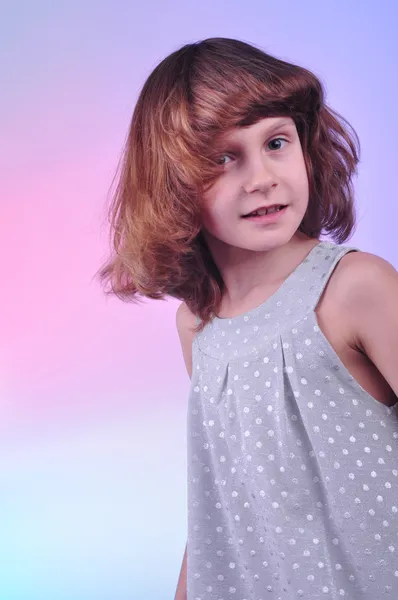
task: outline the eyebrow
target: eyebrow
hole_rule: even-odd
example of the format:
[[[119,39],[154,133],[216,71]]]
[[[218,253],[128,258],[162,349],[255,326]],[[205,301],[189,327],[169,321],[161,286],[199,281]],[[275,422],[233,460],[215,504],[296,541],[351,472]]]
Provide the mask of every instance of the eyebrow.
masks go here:
[[[294,122],[289,120],[286,118],[281,117],[278,121],[264,129],[263,134],[265,136],[270,136],[278,130],[285,127],[291,128],[294,127]],[[239,143],[234,137],[235,131],[224,134],[225,135],[220,138],[219,142],[222,145],[227,145]]]
[[[275,132],[275,131],[285,127],[293,127],[294,123],[291,121],[285,118],[281,118],[277,121],[272,124],[264,128],[263,134],[267,136]]]
[[[276,122],[267,129],[266,129],[265,133],[269,133],[273,131],[282,127],[291,127],[295,125],[292,121],[285,118],[281,118],[280,120]]]

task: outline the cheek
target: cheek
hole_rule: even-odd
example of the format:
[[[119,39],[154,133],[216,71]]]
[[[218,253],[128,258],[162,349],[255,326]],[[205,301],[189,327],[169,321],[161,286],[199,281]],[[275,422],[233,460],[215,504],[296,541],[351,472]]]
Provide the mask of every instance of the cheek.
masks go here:
[[[302,188],[307,190],[308,193],[309,187],[309,179],[311,176],[311,164],[307,161],[302,153],[301,152],[300,178],[302,182]]]
[[[306,165],[305,164],[304,157],[301,155],[296,162],[291,172],[292,176],[291,180],[292,188],[297,196],[303,201],[308,201],[309,189],[309,183]]]
[[[301,176],[299,180],[299,188],[301,191],[301,195],[304,196],[305,200],[308,201],[309,191],[309,183],[307,173],[305,167],[304,167],[302,171]]]
[[[219,205],[211,204],[213,205],[206,205],[203,210],[202,215],[202,224],[204,228],[210,233],[216,236],[221,227],[221,224],[223,221],[222,213],[221,215]]]
[[[202,213],[202,220],[204,227],[210,231],[214,231],[220,228],[227,218],[230,213],[230,209],[228,207],[229,202],[225,200],[231,196],[226,186],[215,186],[211,191],[207,193],[204,199]]]

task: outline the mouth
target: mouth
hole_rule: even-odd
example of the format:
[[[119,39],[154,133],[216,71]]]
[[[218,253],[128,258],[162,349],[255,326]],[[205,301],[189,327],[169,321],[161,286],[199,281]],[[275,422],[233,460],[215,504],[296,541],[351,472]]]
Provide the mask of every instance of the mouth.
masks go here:
[[[285,208],[286,208],[286,205],[282,205],[277,204],[267,207],[262,207],[255,210],[245,215],[242,215],[242,218],[246,218],[260,216],[264,216],[270,214],[277,213],[281,211]]]

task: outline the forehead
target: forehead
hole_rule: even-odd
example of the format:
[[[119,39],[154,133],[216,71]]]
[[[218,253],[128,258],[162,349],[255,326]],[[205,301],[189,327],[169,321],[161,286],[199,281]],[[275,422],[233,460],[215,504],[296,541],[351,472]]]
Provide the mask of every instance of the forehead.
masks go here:
[[[292,118],[288,117],[266,117],[249,126],[232,128],[221,135],[218,140],[220,145],[229,144],[240,143],[258,136],[267,136],[276,133],[280,130],[285,128],[288,129],[295,128],[295,124]]]

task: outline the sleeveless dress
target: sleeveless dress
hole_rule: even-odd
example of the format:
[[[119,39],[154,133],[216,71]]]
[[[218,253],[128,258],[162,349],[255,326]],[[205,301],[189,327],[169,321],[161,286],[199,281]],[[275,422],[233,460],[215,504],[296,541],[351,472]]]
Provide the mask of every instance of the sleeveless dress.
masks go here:
[[[195,337],[193,344],[193,369],[187,415],[188,479],[187,600],[398,600],[398,402],[390,409],[368,394],[349,373],[318,326],[315,309],[328,280],[340,259],[355,249],[321,241],[272,296],[258,307],[242,315],[227,319],[216,318]]]

